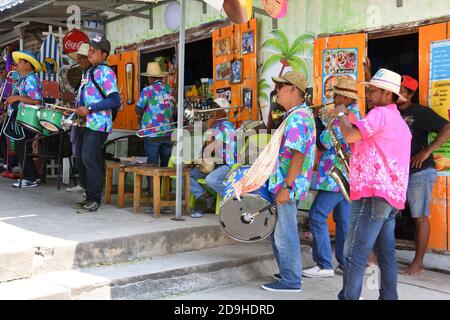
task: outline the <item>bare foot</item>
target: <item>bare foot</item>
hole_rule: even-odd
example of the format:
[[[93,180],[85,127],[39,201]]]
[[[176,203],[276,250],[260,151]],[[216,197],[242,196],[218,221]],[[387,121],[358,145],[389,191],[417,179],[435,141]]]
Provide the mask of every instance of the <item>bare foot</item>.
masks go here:
[[[403,275],[412,276],[417,276],[424,272],[425,271],[424,266],[413,262],[407,268],[400,271],[399,273]]]

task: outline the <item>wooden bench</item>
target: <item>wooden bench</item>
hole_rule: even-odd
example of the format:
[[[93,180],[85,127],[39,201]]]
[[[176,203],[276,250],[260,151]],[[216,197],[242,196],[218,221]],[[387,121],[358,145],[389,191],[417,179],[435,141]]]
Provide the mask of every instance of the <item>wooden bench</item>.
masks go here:
[[[157,166],[146,167],[138,166],[136,167],[130,167],[129,170],[134,173],[134,199],[133,212],[138,213],[140,209],[142,185],[142,177],[148,176],[153,178],[153,209],[155,217],[160,217],[160,211],[161,207],[174,206],[176,205],[176,201],[170,201],[170,195],[169,191],[170,181],[170,177],[176,175],[176,168],[156,167]],[[183,168],[184,186],[184,200],[182,200],[182,206],[184,206],[184,213],[189,214],[190,209],[189,205],[190,195],[190,168]],[[161,200],[161,185],[160,187],[161,177],[164,179],[166,188],[163,198],[165,200]]]

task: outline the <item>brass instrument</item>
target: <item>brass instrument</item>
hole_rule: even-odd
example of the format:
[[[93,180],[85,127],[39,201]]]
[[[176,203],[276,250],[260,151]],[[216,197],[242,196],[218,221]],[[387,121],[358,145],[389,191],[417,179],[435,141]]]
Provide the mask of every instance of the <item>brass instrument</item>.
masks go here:
[[[321,116],[325,113],[327,109],[331,107],[335,103],[324,103],[326,104],[321,104],[309,106],[314,112],[316,115],[320,117]],[[272,110],[271,113],[272,119],[275,121],[277,121],[284,117],[286,115],[286,111],[274,110]]]
[[[2,86],[0,90],[0,103],[3,104],[4,95],[6,90],[7,85],[11,85],[11,96],[14,91],[15,91],[15,87],[16,87],[19,74],[17,71],[9,71],[7,75],[5,80],[2,84]]]
[[[331,120],[327,122],[326,130],[328,130],[331,136],[333,145],[337,156],[336,160],[340,162],[348,177],[349,177],[349,159],[350,157],[348,153],[344,153],[342,146],[337,137],[332,127],[333,122],[337,119],[338,115],[334,115]],[[335,165],[326,173],[331,176],[335,181],[338,185],[345,199],[350,203],[352,202],[350,198],[350,187],[349,183],[339,168]]]

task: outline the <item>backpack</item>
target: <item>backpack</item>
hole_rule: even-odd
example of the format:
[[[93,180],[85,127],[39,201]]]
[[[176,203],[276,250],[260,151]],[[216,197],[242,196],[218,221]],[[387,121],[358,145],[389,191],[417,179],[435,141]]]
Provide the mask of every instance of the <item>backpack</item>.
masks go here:
[[[96,65],[93,69],[92,67],[89,72],[89,77],[96,88],[100,93],[104,100],[105,98],[106,100],[106,96],[103,91],[99,84],[96,81],[94,77],[94,72],[97,67],[103,65],[103,66],[107,66],[109,68],[114,72],[115,71],[106,64],[98,64],[100,65]],[[113,122],[116,118],[120,107],[116,107],[111,109],[112,120]]]

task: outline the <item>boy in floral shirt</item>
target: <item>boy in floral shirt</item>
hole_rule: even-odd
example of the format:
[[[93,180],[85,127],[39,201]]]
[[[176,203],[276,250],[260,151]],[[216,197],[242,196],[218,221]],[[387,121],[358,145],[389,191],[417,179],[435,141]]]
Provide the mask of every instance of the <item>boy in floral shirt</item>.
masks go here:
[[[277,207],[277,223],[274,231],[272,244],[275,256],[280,272],[274,275],[277,281],[261,285],[263,289],[269,291],[294,292],[301,292],[302,265],[300,241],[297,226],[297,208],[298,202],[304,199],[310,186],[315,156],[316,133],[314,118],[310,108],[304,102],[304,96],[306,88],[306,81],[303,75],[294,71],[289,71],[280,78],[273,78],[274,82],[280,84],[277,94],[277,102],[287,111],[287,123],[281,143],[277,165],[269,179],[269,191],[273,194]]]
[[[343,270],[344,261],[343,252],[344,243],[348,229],[351,208],[351,204],[344,197],[337,183],[330,175],[331,168],[335,166],[340,170],[348,181],[346,170],[344,170],[342,162],[338,160],[329,130],[324,130],[320,136],[320,142],[324,149],[318,167],[318,181],[314,187],[318,192],[309,212],[309,225],[313,238],[313,259],[317,265],[304,271],[303,276],[312,278],[329,277],[334,276],[334,270],[332,262],[332,253],[327,221],[329,213],[333,210],[333,218],[336,223],[336,242],[335,255],[339,265],[338,267]],[[333,90],[334,94],[334,101],[335,105],[345,105],[354,117],[359,120],[361,116],[356,102],[358,99],[357,82],[352,79],[340,78]],[[331,129],[334,133],[342,147],[344,154],[350,153],[350,148],[343,138],[339,126],[339,120],[336,119],[333,123]],[[323,120],[323,124],[325,127],[329,124]]]
[[[88,60],[92,65],[87,71],[87,79],[80,85],[80,107],[76,109],[79,117],[86,117],[86,128],[77,133],[77,152],[82,161],[79,164],[78,168],[80,176],[81,184],[86,187],[86,200],[74,206],[78,213],[95,212],[101,208],[101,202],[103,182],[103,146],[108,136],[112,131],[112,117],[111,110],[120,106],[121,102],[115,73],[108,65],[104,64],[110,52],[111,47],[108,40],[97,35],[89,44]]]

